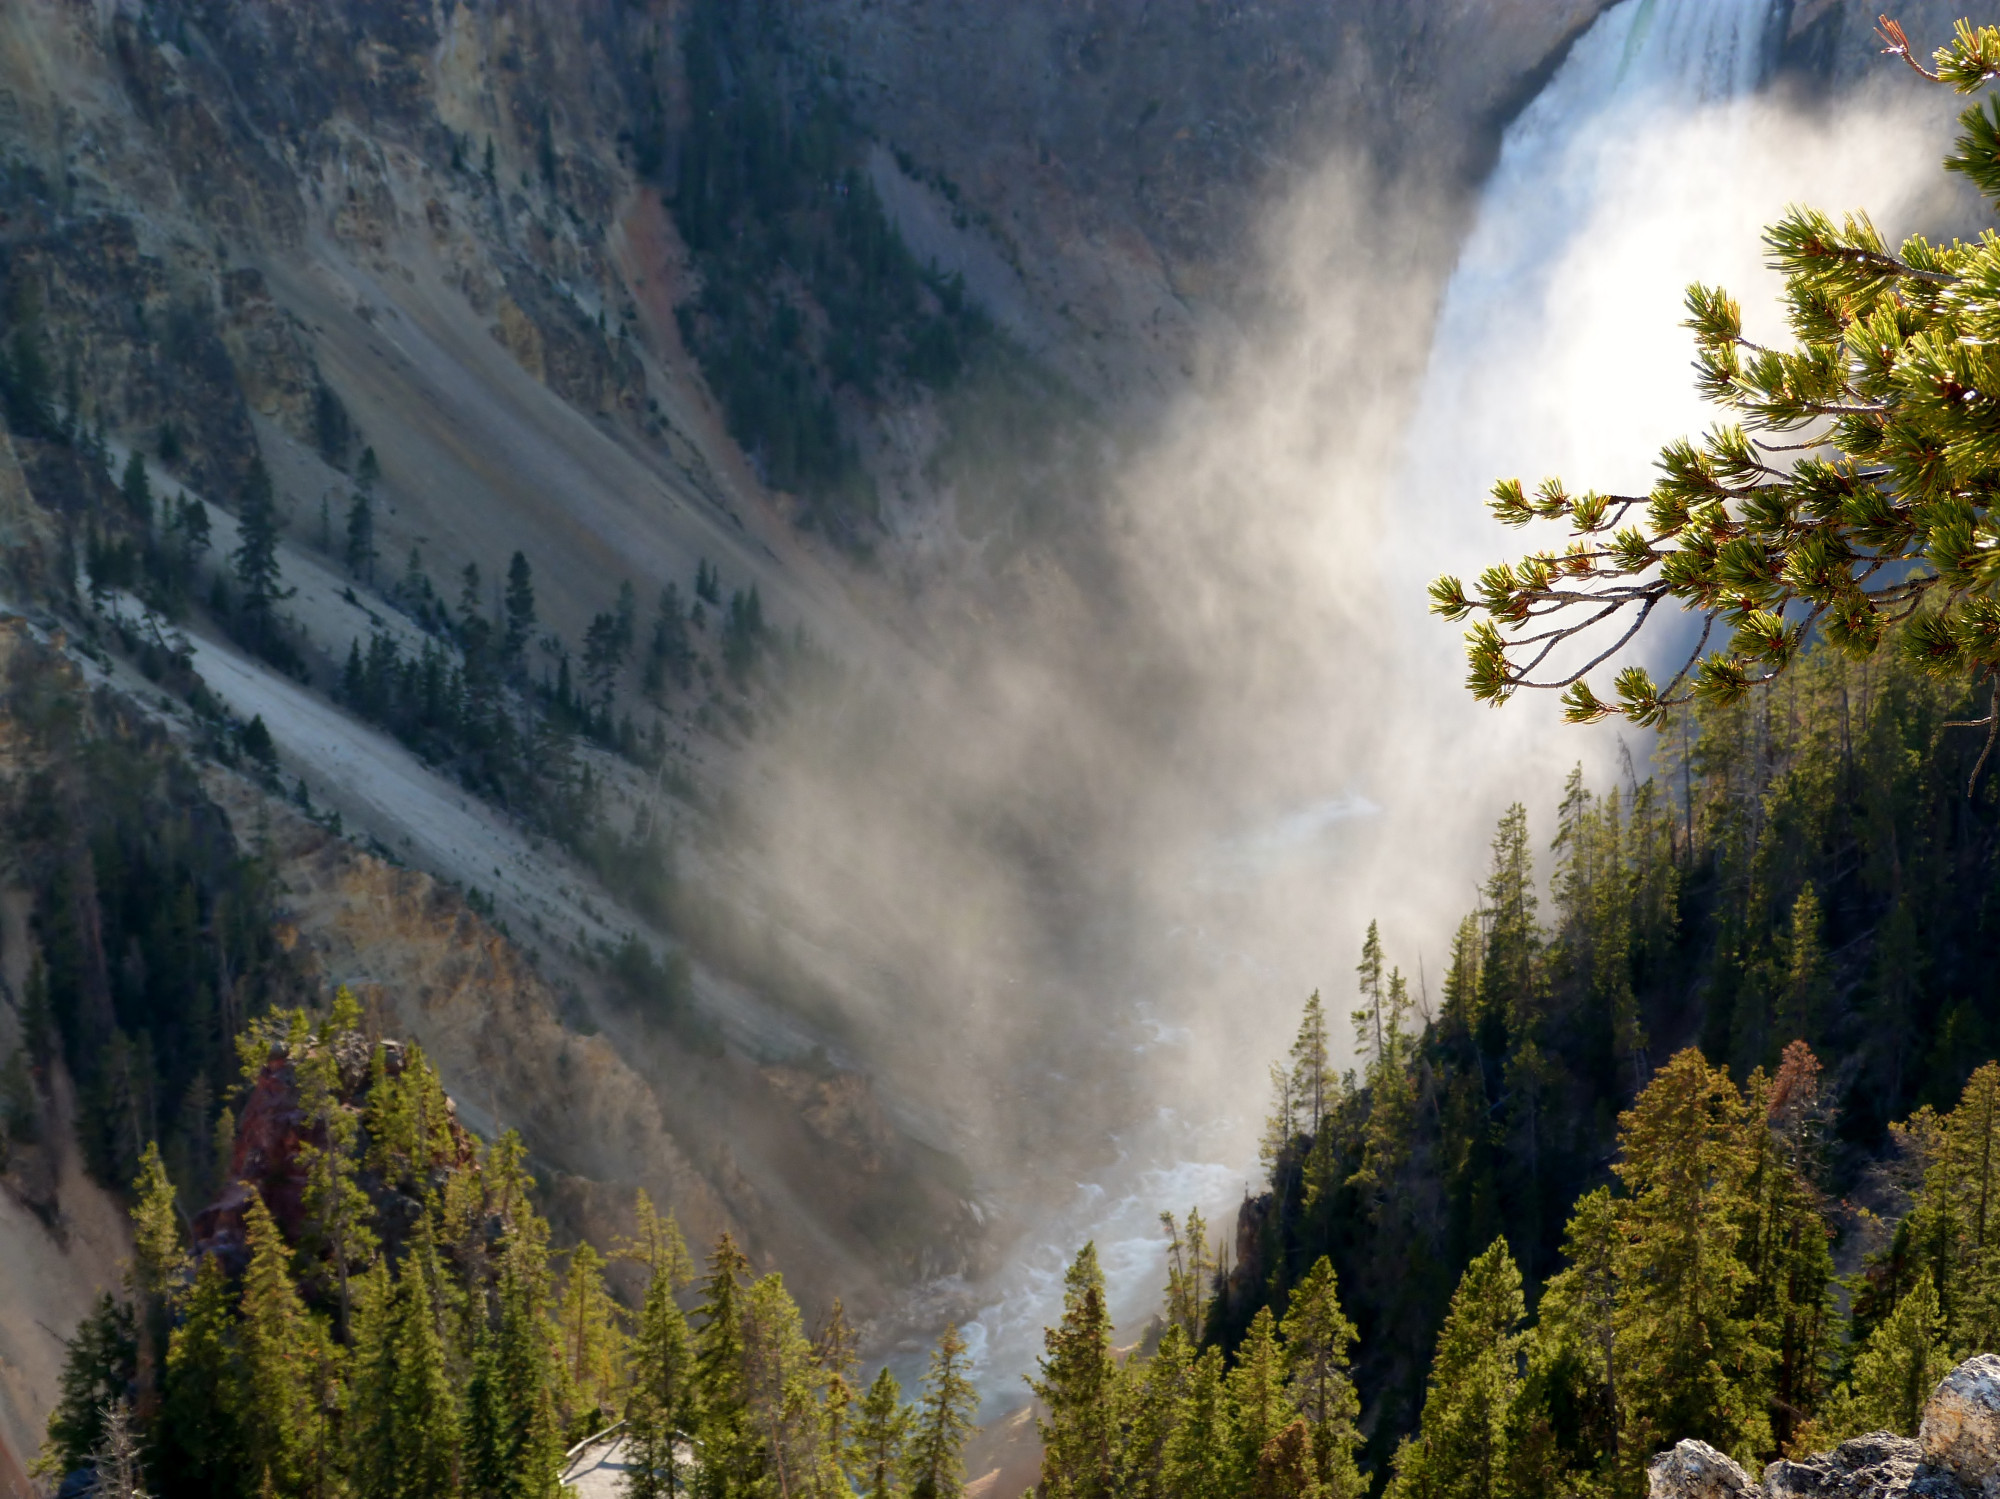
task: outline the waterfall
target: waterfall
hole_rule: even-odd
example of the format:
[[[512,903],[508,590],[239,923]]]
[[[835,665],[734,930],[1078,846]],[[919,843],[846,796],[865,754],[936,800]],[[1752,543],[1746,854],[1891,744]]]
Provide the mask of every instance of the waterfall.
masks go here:
[[[1369,679],[1339,657],[1455,649],[1455,632],[1417,614],[1440,549],[1463,548],[1490,562],[1520,539],[1479,536],[1479,494],[1506,465],[1599,456],[1570,442],[1564,414],[1603,383],[1591,364],[1639,354],[1658,380],[1688,388],[1679,294],[1705,246],[1732,239],[1755,261],[1764,199],[1729,200],[1735,162],[1721,161],[1701,184],[1700,156],[1743,126],[1727,117],[1765,76],[1773,0],[1623,0],[1584,32],[1542,92],[1510,128],[1439,309],[1417,415],[1400,456],[1394,439],[1403,397],[1325,411],[1323,371],[1365,365],[1373,353],[1350,314],[1356,301],[1393,302],[1406,289],[1393,268],[1309,256],[1297,319],[1260,335],[1237,376],[1189,403],[1185,420],[1145,464],[1140,525],[1158,525],[1175,502],[1229,518],[1206,560],[1237,571],[1249,600],[1230,650],[1231,672],[1269,638],[1334,641],[1309,671],[1272,673],[1272,690],[1223,695],[1324,774],[1324,785],[1247,824],[1194,867],[1220,891],[1191,894],[1172,940],[1188,990],[1161,1007],[1165,1025],[1188,1023],[1187,996],[1205,998],[1200,1045],[1256,1051],[1255,1083],[1216,1095],[1192,1086],[1116,1140],[1117,1153],[1010,1253],[1006,1267],[976,1287],[939,1286],[945,1296],[982,1298],[964,1330],[992,1406],[1011,1404],[1061,1304],[1063,1267],[1087,1237],[1097,1244],[1113,1309],[1129,1332],[1157,1303],[1165,1244],[1155,1214],[1203,1204],[1217,1233],[1258,1172],[1236,1118],[1261,1114],[1263,1060],[1280,1053],[1305,994],[1325,977],[1330,993],[1346,983],[1366,920],[1434,904],[1457,919],[1498,788],[1524,794],[1514,739],[1542,730],[1526,708],[1495,717],[1465,698],[1456,664],[1441,660]],[[1593,409],[1582,420],[1608,451],[1636,453],[1641,475],[1655,447]],[[1326,610],[1349,577],[1371,599],[1394,598],[1390,623]],[[1357,478],[1348,444],[1322,440],[1344,420],[1379,423]],[[1451,931],[1444,914],[1423,932],[1404,920],[1406,974]],[[1434,282],[1411,297],[1407,325],[1383,330],[1422,351]],[[1245,760],[1240,775],[1293,784],[1288,756]],[[1386,494],[1394,501],[1379,565],[1352,538],[1370,535]],[[1649,389],[1637,405],[1678,431],[1690,415]],[[1670,242],[1665,260],[1636,270],[1633,236]],[[1160,1076],[1220,1077],[1168,1056]],[[1741,269],[1732,259],[1699,273],[1724,280]],[[922,1354],[910,1351],[898,1370],[916,1378]],[[1159,555],[1188,562],[1178,538]],[[1701,212],[1680,212],[1689,191]]]
[[[1686,339],[1679,329],[1681,286],[1696,275],[1713,280],[1755,249],[1760,220],[1733,224],[1719,208],[1732,177],[1731,144],[1752,128],[1745,100],[1765,77],[1773,50],[1775,0],[1623,0],[1603,13],[1575,45],[1548,85],[1509,127],[1438,315],[1428,370],[1410,437],[1411,487],[1424,498],[1390,529],[1399,573],[1420,549],[1449,567],[1474,567],[1515,549],[1480,522],[1476,502],[1494,478],[1522,467],[1530,479],[1576,464],[1578,484],[1641,483],[1659,438],[1704,419],[1688,388]],[[1670,381],[1639,399],[1615,400],[1622,374],[1635,370]]]

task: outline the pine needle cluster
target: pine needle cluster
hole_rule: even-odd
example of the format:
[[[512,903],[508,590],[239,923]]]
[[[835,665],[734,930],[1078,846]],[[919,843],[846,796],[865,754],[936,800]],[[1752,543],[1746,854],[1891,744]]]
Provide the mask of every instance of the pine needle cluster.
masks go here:
[[[1788,669],[1814,635],[1855,656],[1871,655],[1894,628],[1911,659],[1937,675],[2000,676],[2000,274],[2000,234],[1937,245],[1917,235],[1892,248],[1864,213],[1842,219],[1798,206],[1765,233],[1773,267],[1782,273],[1790,346],[1768,347],[1744,336],[1741,306],[1719,286],[1691,285],[1686,300],[1701,394],[1727,413],[1702,439],[1674,441],[1658,457],[1659,480],[1645,496],[1574,492],[1554,478],[1529,491],[1518,478],[1496,484],[1490,508],[1508,526],[1548,522],[1568,528],[1568,543],[1485,569],[1471,590],[1453,576],[1431,586],[1434,612],[1472,624],[1467,636],[1470,691],[1497,704],[1524,687],[1560,690],[1571,722],[1618,716],[1649,726],[1693,698],[1725,705]],[[1668,601],[1702,616],[1700,640],[1664,685],[1637,663],[1618,668],[1607,698],[1590,683]],[[1948,168],[2000,202],[2000,101],[1966,110]],[[1927,77],[1970,93],[1993,79],[2000,30],[1963,23]],[[1892,27],[1890,51],[1909,57],[1907,38]]]

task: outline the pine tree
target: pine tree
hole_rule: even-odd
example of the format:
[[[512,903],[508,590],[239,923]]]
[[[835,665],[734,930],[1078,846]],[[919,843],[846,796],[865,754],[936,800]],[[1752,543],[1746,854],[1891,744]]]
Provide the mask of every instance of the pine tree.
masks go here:
[[[1086,1243],[1066,1272],[1063,1316],[1057,1326],[1044,1331],[1045,1351],[1038,1364],[1040,1377],[1029,1384],[1048,1409],[1047,1419],[1036,1418],[1044,1446],[1039,1493],[1046,1499],[1107,1499],[1112,1472],[1117,1367],[1111,1352],[1111,1325],[1095,1243]]]
[[[858,1478],[858,1490],[863,1499],[898,1499],[904,1492],[902,1481],[905,1443],[913,1413],[902,1404],[900,1387],[891,1371],[883,1366],[861,1400],[846,1457]]]
[[[1791,910],[1783,981],[1777,1013],[1779,1039],[1812,1041],[1818,1036],[1828,980],[1828,963],[1821,934],[1822,914],[1814,884],[1806,882]]]
[[[854,1347],[855,1336],[841,1300],[837,1296],[823,1325],[813,1339],[813,1355],[824,1375],[823,1403],[828,1477],[838,1493],[845,1495],[852,1491],[844,1468],[857,1396],[853,1381],[858,1362]]]
[[[1969,1350],[1993,1346],[2000,1328],[2000,1216],[2000,1063],[1987,1063],[1974,1071],[1962,1090],[1958,1106],[1930,1128],[1913,1130],[1926,1163],[1923,1184],[1908,1219],[1914,1237],[1925,1245],[1951,1345]]]
[[[632,1380],[626,1411],[626,1450],[631,1470],[627,1488],[633,1499],[677,1499],[690,1482],[680,1455],[680,1445],[698,1429],[702,1416],[697,1397],[695,1355],[692,1334],[674,1296],[676,1287],[672,1262],[662,1258],[659,1268],[652,1270],[630,1357]],[[641,1193],[642,1221],[651,1214],[651,1206]]]
[[[1752,1211],[1745,1189],[1751,1162],[1742,1097],[1726,1074],[1690,1048],[1672,1059],[1621,1120],[1622,1158],[1614,1167],[1628,1194],[1619,1213],[1623,1234],[1616,1267],[1620,1291],[1618,1346],[1628,1463],[1687,1436],[1747,1457],[1768,1447],[1769,1431],[1764,1414],[1772,1351],[1739,1308],[1750,1274],[1739,1253]]]
[[[766,1475],[761,1439],[751,1423],[745,1365],[747,1333],[743,1283],[749,1264],[726,1232],[710,1256],[695,1341],[697,1381],[701,1413],[699,1435],[702,1457],[698,1486],[701,1499],[753,1499]]]
[[[275,625],[273,610],[276,603],[289,595],[282,589],[278,557],[279,523],[272,481],[260,457],[254,457],[239,500],[239,546],[231,556],[236,577],[242,589],[241,604],[246,631],[259,644],[270,641]]]
[[[36,1475],[59,1482],[65,1475],[86,1466],[103,1440],[103,1413],[110,1406],[127,1399],[137,1374],[137,1338],[132,1309],[106,1292],[69,1340],[56,1404],[50,1415],[44,1448],[35,1465]]]
[[[228,1277],[219,1259],[206,1255],[200,1261],[167,1353],[159,1434],[161,1474],[166,1491],[224,1496],[242,1492],[248,1464],[241,1423],[244,1401],[236,1349],[237,1332]]]
[[[521,668],[536,622],[536,606],[531,567],[523,552],[516,550],[510,560],[504,598],[504,625],[501,646],[502,663],[511,670]]]
[[[1291,1050],[1294,1095],[1299,1099],[1307,1129],[1316,1131],[1325,1113],[1330,1072],[1327,1032],[1323,1005],[1316,990],[1306,1002],[1299,1029]]]
[[[1434,609],[1452,620],[1478,615],[1467,635],[1470,688],[1479,699],[1502,702],[1525,685],[1558,690],[1574,723],[1616,715],[1650,726],[1690,700],[1727,707],[1795,666],[1816,634],[1851,658],[1868,658],[1897,623],[1905,657],[1930,674],[1969,685],[1989,679],[2000,656],[1992,637],[1993,583],[1983,556],[1997,464],[1969,402],[1940,397],[1946,368],[1969,372],[1982,357],[1995,299],[1984,242],[1907,240],[1893,252],[1865,213],[1836,222],[1820,211],[1794,205],[1763,237],[1783,278],[1790,346],[1747,341],[1740,304],[1719,286],[1691,285],[1686,296],[1700,394],[1724,410],[1702,441],[1676,440],[1659,453],[1660,481],[1645,495],[1613,496],[1547,479],[1531,496],[1517,478],[1495,484],[1491,508],[1508,525],[1553,522],[1570,532],[1519,561],[1486,568],[1473,595],[1453,576],[1432,584]],[[1609,702],[1585,679],[1670,600],[1704,618],[1689,654],[1663,687],[1638,663],[1617,669]],[[1920,74],[1968,93],[1983,89],[2000,60],[1994,29],[1963,24],[1927,71],[1898,25],[1884,18],[1883,36]],[[1975,104],[1945,165],[1989,197],[2000,197],[2000,157],[1993,118]],[[1617,636],[1604,651],[1583,639],[1599,629]],[[2000,726],[2000,694],[1977,725]],[[1765,433],[1793,451],[1774,463]]]
[[[1887,1429],[1904,1436],[1915,1436],[1928,1399],[1953,1364],[1939,1298],[1931,1278],[1921,1276],[1889,1317],[1875,1329],[1856,1358],[1851,1383],[1854,1400],[1855,1430]]]
[[[1567,1266],[1545,1286],[1535,1336],[1550,1343],[1566,1337],[1585,1355],[1596,1385],[1598,1418],[1601,1430],[1593,1445],[1615,1459],[1619,1451],[1619,1383],[1617,1349],[1618,1253],[1621,1230],[1618,1207],[1608,1188],[1599,1188],[1578,1199],[1566,1228],[1563,1253]]]
[[[1355,1054],[1360,1060],[1380,1056],[1383,1044],[1384,958],[1377,921],[1371,920],[1364,941],[1361,958],[1356,969],[1362,1005],[1350,1015],[1355,1034]]]
[[[138,1386],[142,1407],[151,1406],[169,1334],[172,1308],[183,1281],[186,1262],[174,1192],[155,1142],[148,1143],[142,1156],[139,1173],[131,1185],[134,1256],[128,1282],[133,1296],[138,1347]]]
[[[1294,1420],[1271,1438],[1259,1452],[1255,1480],[1251,1493],[1252,1499],[1319,1499],[1324,1491],[1315,1473],[1310,1434],[1304,1420]]]
[[[623,1339],[617,1320],[617,1307],[606,1288],[601,1271],[603,1259],[589,1242],[580,1243],[571,1253],[561,1308],[564,1368],[575,1412],[580,1415],[610,1409],[617,1386]]]
[[[417,1239],[397,1274],[384,1334],[389,1351],[390,1384],[386,1393],[391,1419],[387,1445],[393,1464],[393,1486],[384,1492],[402,1499],[448,1499],[457,1492],[459,1413],[440,1330],[438,1306],[432,1287],[442,1275],[427,1220],[421,1221]]]
[[[322,1329],[317,1325],[300,1296],[289,1271],[290,1252],[260,1195],[251,1193],[245,1212],[245,1237],[250,1259],[242,1287],[239,1342],[243,1371],[242,1426],[248,1471],[266,1480],[280,1497],[316,1493],[319,1373],[332,1356]]]
[[[1260,1162],[1267,1175],[1275,1177],[1277,1169],[1299,1134],[1299,1103],[1293,1071],[1283,1065],[1273,1064],[1269,1071],[1272,1096],[1272,1111],[1267,1117],[1260,1143]]]
[[[979,1396],[966,1374],[967,1347],[955,1326],[947,1326],[930,1361],[910,1426],[905,1451],[905,1468],[910,1499],[960,1499],[964,1488],[963,1446],[975,1427]]]
[[[1490,1499],[1507,1492],[1509,1428],[1519,1387],[1518,1354],[1524,1340],[1516,1329],[1526,1313],[1520,1274],[1503,1238],[1469,1264],[1453,1297],[1433,1361],[1419,1433],[1398,1451],[1392,1497],[1403,1499]]]
[[[1354,1457],[1361,1440],[1356,1425],[1361,1407],[1349,1371],[1348,1354],[1357,1332],[1340,1307],[1336,1276],[1330,1259],[1322,1256],[1292,1293],[1291,1304],[1280,1327],[1286,1367],[1286,1388],[1293,1407],[1306,1419],[1315,1481],[1328,1499],[1358,1499],[1365,1490]]]
[[[369,1199],[356,1180],[360,1117],[339,1097],[340,1081],[331,1046],[332,1030],[293,1060],[299,1084],[299,1106],[308,1134],[298,1151],[305,1178],[305,1248],[324,1255],[337,1298],[337,1331],[346,1339],[351,1303],[349,1281],[354,1268],[370,1263],[379,1246],[369,1223],[372,1211]],[[338,994],[351,1006],[355,1001],[344,985]]]
[[[1277,1337],[1277,1326],[1269,1306],[1260,1307],[1236,1353],[1236,1361],[1226,1380],[1231,1447],[1238,1472],[1256,1474],[1262,1449],[1292,1420],[1294,1414],[1287,1397],[1285,1358]]]
[[[1544,938],[1537,920],[1537,902],[1525,807],[1517,802],[1503,815],[1492,844],[1493,862],[1484,892],[1489,925],[1480,971],[1481,1009],[1485,1016],[1504,1024],[1509,1038],[1530,1035],[1541,1013],[1543,976],[1540,962]]]
[[[1173,1499],[1167,1449],[1185,1412],[1192,1366],[1192,1342],[1179,1324],[1168,1323],[1152,1356],[1128,1361],[1123,1381],[1124,1395],[1113,1489],[1127,1499]]]
[[[153,518],[153,499],[144,458],[136,446],[130,453],[121,481],[121,493],[129,510],[142,525],[150,526]]]
[[[1240,1491],[1232,1441],[1222,1352],[1212,1345],[1192,1359],[1185,1390],[1164,1454],[1161,1492],[1177,1499],[1233,1499]]]
[[[761,1446],[763,1464],[780,1499],[831,1491],[822,1467],[828,1456],[821,1401],[825,1376],[802,1325],[800,1314],[780,1275],[772,1273],[753,1283],[744,1299],[744,1384],[749,1420]]]
[[[1198,1208],[1190,1208],[1184,1226],[1176,1222],[1171,1212],[1161,1212],[1160,1221],[1169,1234],[1168,1271],[1164,1315],[1169,1326],[1180,1328],[1191,1347],[1199,1342],[1206,1326],[1213,1282],[1217,1269],[1216,1257],[1208,1242],[1207,1224]]]
[[[1788,1044],[1778,1074],[1767,1083],[1760,1072],[1753,1075],[1747,1092],[1752,1124],[1761,1114],[1766,1126],[1757,1136],[1747,1188],[1755,1213],[1747,1258],[1752,1275],[1750,1311],[1776,1353],[1770,1396],[1770,1417],[1776,1444],[1786,1447],[1800,1422],[1818,1405],[1832,1360],[1836,1315],[1830,1230],[1815,1179],[1825,1111],[1820,1099],[1820,1064],[1802,1040]]]
[[[504,1230],[497,1254],[495,1296],[497,1315],[492,1348],[494,1408],[498,1416],[496,1464],[503,1484],[495,1499],[555,1499],[563,1447],[557,1395],[562,1366],[556,1325],[552,1316],[550,1276],[547,1265],[547,1225],[529,1208],[525,1146],[511,1129],[487,1153],[486,1172]]]

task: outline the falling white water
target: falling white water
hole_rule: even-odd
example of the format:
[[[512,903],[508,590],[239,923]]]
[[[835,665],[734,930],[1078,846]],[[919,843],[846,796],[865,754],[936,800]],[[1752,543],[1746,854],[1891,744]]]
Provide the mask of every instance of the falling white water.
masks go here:
[[[1442,304],[1411,444],[1411,492],[1421,498],[1390,535],[1393,557],[1468,571],[1516,549],[1481,519],[1475,502],[1497,476],[1573,475],[1577,487],[1647,486],[1650,461],[1663,439],[1699,428],[1706,417],[1684,373],[1690,361],[1680,303],[1688,279],[1717,279],[1756,255],[1759,220],[1731,223],[1728,218],[1755,118],[1746,101],[1764,76],[1772,52],[1774,0],[1625,0],[1604,13],[1574,47],[1550,83],[1505,133],[1501,153]]]
[[[1597,243],[1618,253],[1599,216],[1630,184],[1632,172],[1653,170],[1645,145],[1656,123],[1722,107],[1752,90],[1765,74],[1772,0],[1627,0],[1608,11],[1578,42],[1540,96],[1509,129],[1476,222],[1444,300],[1403,490],[1416,496],[1402,518],[1421,529],[1422,549],[1391,525],[1384,569],[1392,574],[1420,549],[1432,567],[1441,520],[1477,513],[1477,496],[1500,466],[1550,453],[1565,461],[1609,451],[1611,443],[1580,453],[1560,422],[1521,403],[1550,373],[1543,365],[1566,338],[1602,354],[1601,334],[1635,346],[1641,324],[1659,324],[1649,335],[1675,341],[1681,279],[1666,281],[1662,308],[1640,298],[1621,309],[1619,278],[1585,300],[1588,328],[1556,310],[1577,291],[1569,269]],[[1113,1311],[1129,1331],[1156,1306],[1164,1275],[1158,1211],[1202,1205],[1218,1232],[1230,1232],[1229,1211],[1256,1175],[1254,1159],[1240,1159],[1255,1122],[1180,1119],[1164,1113],[1121,1142],[1120,1161],[1076,1193],[983,1292],[984,1308],[966,1331],[991,1411],[1021,1398],[1020,1376],[1040,1349],[1040,1329],[1059,1315],[1064,1264],[1086,1238],[1096,1239]],[[1196,883],[1263,887],[1295,876],[1297,844],[1319,850],[1330,828],[1386,812],[1363,794],[1329,795],[1221,846],[1192,878]],[[1555,383],[1570,395],[1594,388],[1566,370]],[[1592,399],[1581,428],[1603,423],[1602,401]],[[1188,1041],[1163,1032],[1153,1050],[1170,1052]],[[1430,675],[1454,693],[1457,672],[1447,667]],[[1422,582],[1413,579],[1392,588],[1420,600]],[[1273,516],[1250,515],[1244,525],[1274,525]],[[1330,297],[1358,295],[1352,285],[1327,289]],[[1755,253],[1754,223],[1740,232]],[[1275,1053],[1285,1039],[1274,1035],[1262,1049]],[[1615,435],[1620,452],[1633,446],[1627,433]],[[1428,622],[1407,629],[1438,638]],[[1587,280],[1606,284],[1601,263]],[[1440,413],[1451,440],[1438,442]]]

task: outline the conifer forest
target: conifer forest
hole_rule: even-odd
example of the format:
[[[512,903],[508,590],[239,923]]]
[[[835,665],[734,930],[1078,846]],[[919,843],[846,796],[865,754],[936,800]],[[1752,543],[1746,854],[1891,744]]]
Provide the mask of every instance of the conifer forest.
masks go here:
[[[1897,17],[1845,0],[1361,0],[1339,7],[943,0],[20,1],[0,7],[0,1499],[1969,1499],[2000,1484],[2000,213],[2000,28],[1922,0]],[[1683,312],[1675,355],[1651,344],[1665,267]]]

